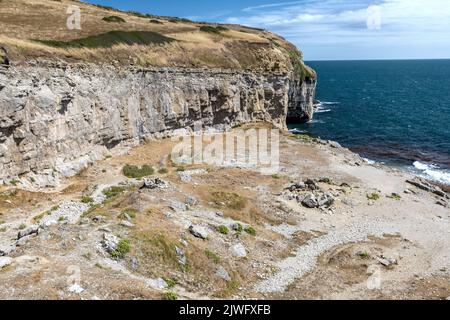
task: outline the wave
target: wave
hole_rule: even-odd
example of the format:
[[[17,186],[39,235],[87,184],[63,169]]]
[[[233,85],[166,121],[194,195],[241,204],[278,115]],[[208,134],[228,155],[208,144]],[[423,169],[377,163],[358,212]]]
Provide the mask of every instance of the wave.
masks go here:
[[[315,113],[326,113],[331,111],[331,109],[323,109],[319,107],[319,108],[316,109]]]
[[[423,177],[446,185],[450,185],[450,171],[448,170],[442,169],[437,165],[433,164],[429,164],[423,163],[419,161],[415,161],[413,164],[415,171],[419,173],[419,175]]]

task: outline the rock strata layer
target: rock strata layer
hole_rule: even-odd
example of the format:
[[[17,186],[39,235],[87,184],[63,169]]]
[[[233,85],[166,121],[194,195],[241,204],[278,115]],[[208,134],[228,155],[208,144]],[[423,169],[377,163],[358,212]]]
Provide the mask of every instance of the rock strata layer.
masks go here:
[[[315,86],[315,80],[298,81],[288,74],[260,74],[219,70],[166,68],[154,69],[88,64],[59,64],[47,62],[31,62],[26,65],[20,65],[0,69],[0,182],[10,183],[18,179],[23,186],[32,185],[40,187],[55,186],[61,176],[72,176],[92,162],[103,158],[116,148],[135,145],[145,138],[169,136],[198,127],[222,130],[240,124],[257,121],[269,122],[280,128],[285,128],[287,116],[305,121],[312,117]]]

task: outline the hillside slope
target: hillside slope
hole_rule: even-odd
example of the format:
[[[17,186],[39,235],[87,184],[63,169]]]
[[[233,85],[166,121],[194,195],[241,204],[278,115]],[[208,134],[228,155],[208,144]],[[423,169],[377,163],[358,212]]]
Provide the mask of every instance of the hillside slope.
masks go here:
[[[217,25],[193,22],[186,19],[145,15],[138,13],[118,11],[111,8],[96,6],[77,1],[61,0],[2,0],[0,4],[0,45],[7,50],[9,60],[15,63],[39,58],[54,59],[70,62],[106,62],[121,65],[133,65],[164,67],[208,67],[258,71],[276,73],[286,73],[294,70],[302,78],[315,76],[314,71],[304,65],[301,53],[291,44],[279,36],[266,31],[235,25]],[[81,29],[70,30],[67,26],[68,8],[73,5],[79,6],[81,14]]]

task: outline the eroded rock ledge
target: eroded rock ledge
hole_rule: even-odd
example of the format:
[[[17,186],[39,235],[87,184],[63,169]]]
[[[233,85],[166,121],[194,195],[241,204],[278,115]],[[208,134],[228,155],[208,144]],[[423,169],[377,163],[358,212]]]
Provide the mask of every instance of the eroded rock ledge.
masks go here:
[[[134,67],[120,68],[107,65],[81,64],[72,65],[47,62],[33,62],[23,65],[0,69],[0,182],[10,183],[18,179],[23,184],[31,183],[40,187],[55,186],[60,176],[70,176],[75,174],[89,163],[105,157],[113,148],[137,144],[141,139],[171,135],[178,130],[192,128],[196,125],[220,130],[244,123],[256,121],[264,121],[272,123],[278,127],[285,128],[288,112],[301,120],[308,120],[312,115],[315,81],[298,81],[288,74],[260,74],[222,70],[161,68],[157,69],[146,69]]]

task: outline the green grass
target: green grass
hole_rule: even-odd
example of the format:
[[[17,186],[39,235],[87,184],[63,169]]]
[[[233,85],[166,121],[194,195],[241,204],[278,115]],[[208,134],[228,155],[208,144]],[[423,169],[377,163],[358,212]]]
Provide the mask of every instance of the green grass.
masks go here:
[[[168,287],[169,288],[173,288],[177,283],[176,279],[167,277],[162,277],[162,278],[166,283]]]
[[[225,192],[213,192],[212,195],[212,199],[216,205],[222,207],[224,206],[228,208],[236,210],[240,210],[244,208],[245,207],[247,202],[246,199],[239,195],[235,193]]]
[[[167,300],[172,300],[170,301],[178,300],[178,295],[175,293],[171,291],[169,291],[164,293],[164,299]]]
[[[205,256],[211,260],[216,264],[220,263],[221,259],[220,256],[213,252],[207,249],[204,253],[205,253]]]
[[[94,201],[91,197],[87,196],[83,196],[81,200],[82,203],[86,204],[90,204],[94,202]]]
[[[129,178],[141,179],[141,178],[149,176],[153,174],[154,173],[154,169],[150,166],[148,165],[144,165],[141,167],[136,166],[132,165],[125,165],[122,171],[125,176]]]
[[[381,197],[379,193],[375,192],[372,193],[367,195],[367,199],[370,200],[376,201],[380,199],[380,197]]]
[[[245,227],[244,231],[249,234],[253,236],[256,236],[256,230],[252,227],[250,226],[246,228]]]
[[[112,199],[128,190],[128,187],[124,186],[114,186],[102,191],[104,192],[103,193],[107,198],[108,199]]]
[[[116,248],[111,254],[112,257],[115,258],[121,259],[125,257],[125,255],[129,253],[131,250],[131,244],[129,240],[123,239],[119,241]]]
[[[357,254],[363,259],[368,259],[370,258],[370,254],[367,252],[362,252]]]
[[[155,32],[145,31],[110,31],[110,32],[69,41],[47,40],[38,40],[36,41],[49,46],[61,48],[111,48],[113,45],[122,44],[132,45],[137,44],[142,45],[159,44],[163,44],[172,42],[176,40]]]
[[[125,23],[126,21],[122,18],[118,16],[107,16],[103,18],[102,19],[102,20],[110,23]]]
[[[217,227],[217,230],[222,234],[227,235],[229,233],[229,229],[228,227],[224,225],[221,225]]]
[[[229,29],[225,27],[221,26],[215,26],[217,27],[211,26],[201,26],[199,29],[200,31],[210,33],[216,34],[220,34],[223,31],[228,31]]]
[[[283,177],[279,174],[274,174],[273,173],[272,178],[277,180],[282,178]]]
[[[67,221],[68,219],[68,218],[64,216],[60,216],[58,219],[58,223],[59,222]]]
[[[401,196],[400,195],[396,193],[392,193],[390,197],[391,198],[395,200],[399,201],[401,200]]]
[[[123,219],[124,219],[126,214],[127,215],[132,219],[135,219],[137,214],[137,211],[133,209],[127,209],[125,210],[121,213],[119,217]]]

